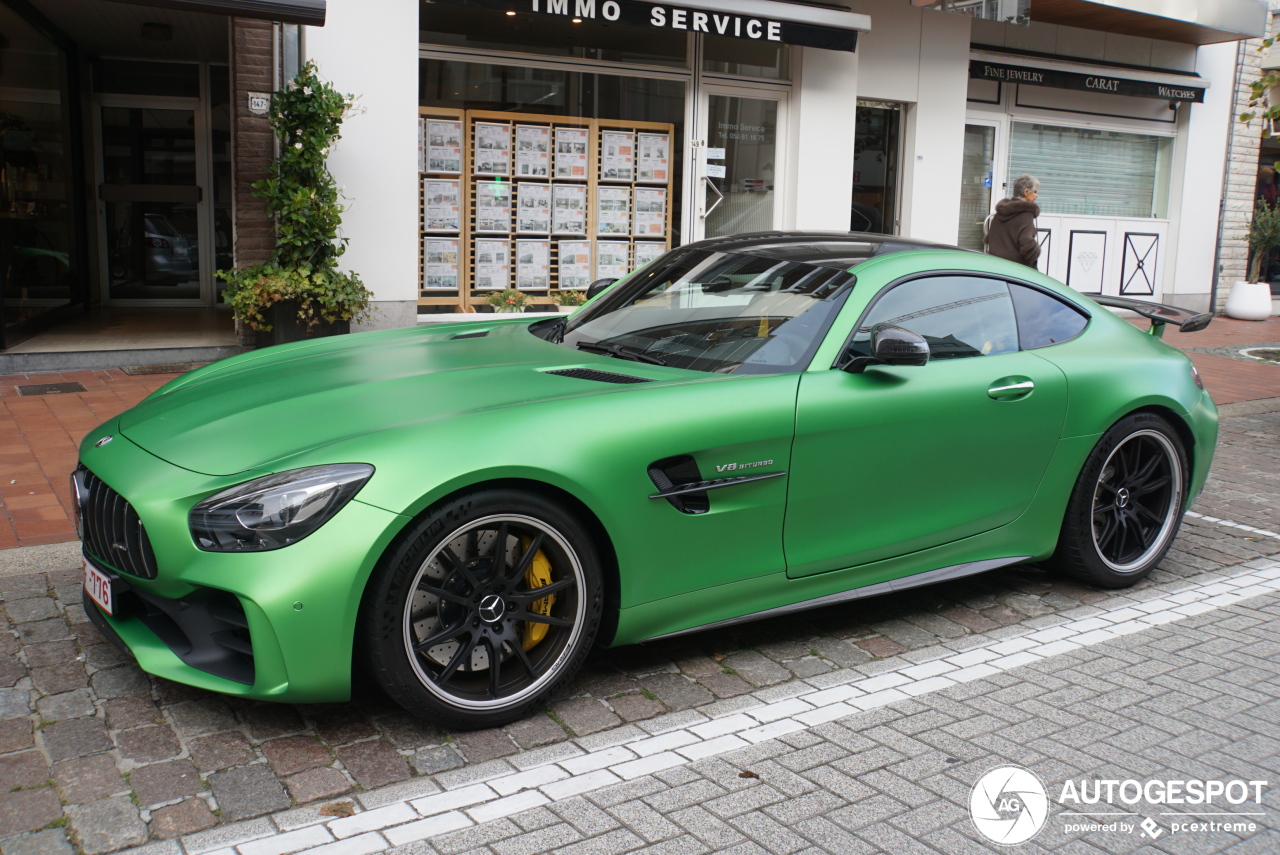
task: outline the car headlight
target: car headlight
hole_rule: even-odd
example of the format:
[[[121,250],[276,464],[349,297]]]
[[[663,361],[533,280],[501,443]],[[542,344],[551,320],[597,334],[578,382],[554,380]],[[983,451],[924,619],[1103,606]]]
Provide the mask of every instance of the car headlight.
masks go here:
[[[196,544],[201,550],[215,552],[264,551],[278,549],[299,541],[318,529],[352,499],[374,472],[374,467],[366,464],[338,464],[303,468],[259,478],[231,488],[202,501],[192,509],[189,519],[190,530]]]

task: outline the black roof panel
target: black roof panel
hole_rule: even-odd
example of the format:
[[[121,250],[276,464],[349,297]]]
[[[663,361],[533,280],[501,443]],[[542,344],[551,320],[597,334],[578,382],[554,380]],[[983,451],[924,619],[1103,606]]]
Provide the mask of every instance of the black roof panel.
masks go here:
[[[800,232],[770,231],[741,234],[719,238],[713,238],[686,245],[687,248],[711,251],[758,255],[781,261],[789,261],[844,270],[875,257],[898,252],[926,250],[947,250],[971,252],[958,247],[898,236],[868,233],[830,232]]]

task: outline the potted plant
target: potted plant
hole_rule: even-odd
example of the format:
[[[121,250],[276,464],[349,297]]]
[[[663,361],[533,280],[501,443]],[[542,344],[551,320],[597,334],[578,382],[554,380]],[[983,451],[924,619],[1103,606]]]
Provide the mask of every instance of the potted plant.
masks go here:
[[[1270,255],[1271,250],[1280,246],[1280,206],[1270,207],[1260,198],[1256,204],[1253,218],[1249,226],[1248,238],[1252,256],[1247,276],[1247,281],[1234,283],[1224,307],[1225,314],[1231,318],[1247,320],[1265,320],[1271,315],[1272,301],[1269,283],[1261,281],[1263,267]]]
[[[571,314],[580,306],[585,302],[585,297],[581,291],[571,290],[561,290],[554,293],[554,298],[560,312],[564,314]]]
[[[354,107],[354,96],[341,94],[318,77],[316,65],[309,61],[287,88],[272,94],[269,123],[280,144],[280,155],[271,165],[270,176],[253,184],[253,193],[263,200],[276,225],[276,244],[269,262],[239,269],[218,271],[216,275],[228,282],[223,296],[244,323],[258,332],[259,346],[349,332],[351,322],[368,314],[371,294],[355,273],[339,270],[337,262],[346,249],[347,239],[338,236],[343,207],[339,202],[339,190],[326,165],[327,157],[338,138],[341,123]]]
[[[515,289],[508,289],[490,293],[486,299],[487,303],[494,308],[495,313],[516,313],[524,311],[529,298],[523,293]]]

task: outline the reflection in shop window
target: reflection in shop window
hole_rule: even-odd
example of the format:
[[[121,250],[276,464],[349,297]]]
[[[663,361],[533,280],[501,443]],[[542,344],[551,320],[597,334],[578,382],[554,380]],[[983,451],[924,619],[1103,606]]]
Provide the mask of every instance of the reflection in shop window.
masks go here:
[[[65,54],[4,5],[0,5],[0,32],[4,49],[0,66],[0,285],[4,305],[5,347],[17,342],[10,329],[71,301],[79,267],[73,253],[73,234],[66,106]]]
[[[703,72],[769,79],[789,79],[790,47],[784,43],[739,39],[707,34],[703,42]]]

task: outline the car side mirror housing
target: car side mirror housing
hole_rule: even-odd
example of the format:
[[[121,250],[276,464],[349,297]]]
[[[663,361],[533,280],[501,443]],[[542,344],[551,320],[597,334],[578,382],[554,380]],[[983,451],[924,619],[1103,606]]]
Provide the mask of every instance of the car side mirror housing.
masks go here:
[[[586,299],[589,300],[601,293],[618,281],[616,278],[606,278],[593,281],[586,290]]]
[[[930,351],[927,341],[919,334],[904,328],[888,324],[879,324],[872,329],[872,356],[859,356],[849,355],[837,366],[842,370],[851,373],[863,373],[870,365],[922,366],[928,362]]]

